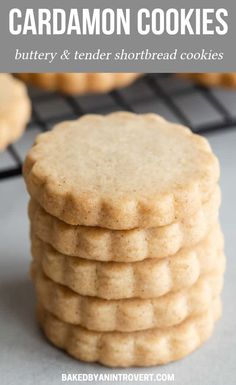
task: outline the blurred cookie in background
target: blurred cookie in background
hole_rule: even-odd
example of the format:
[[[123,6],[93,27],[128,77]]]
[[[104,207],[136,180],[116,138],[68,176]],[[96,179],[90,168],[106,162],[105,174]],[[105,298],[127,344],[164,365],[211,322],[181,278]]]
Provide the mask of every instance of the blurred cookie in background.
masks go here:
[[[30,118],[31,112],[31,104],[28,96],[26,87],[20,80],[16,79],[10,75],[2,73],[0,76],[0,142],[0,151],[5,149],[9,144],[15,142],[23,133],[28,122]]]
[[[68,94],[78,94],[78,95],[90,93],[103,93],[111,91],[111,90],[127,86],[130,84],[141,75],[138,73],[23,73],[15,75],[27,83],[37,86],[49,91],[57,91]]]
[[[231,72],[233,73],[188,73],[178,74],[178,76],[195,81],[201,84],[208,86],[223,87],[232,88],[236,88],[236,72]]]

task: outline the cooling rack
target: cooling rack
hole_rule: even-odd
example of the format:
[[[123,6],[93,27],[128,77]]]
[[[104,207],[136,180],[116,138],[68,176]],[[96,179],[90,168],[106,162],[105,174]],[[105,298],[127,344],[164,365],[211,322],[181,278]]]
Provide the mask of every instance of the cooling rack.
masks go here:
[[[107,113],[120,110],[132,111],[138,113],[154,112],[163,115],[166,119],[186,125],[196,132],[204,134],[214,130],[222,130],[236,127],[236,92],[231,90],[213,89],[194,84],[193,82],[181,79],[174,75],[164,74],[147,74],[132,85],[124,89],[111,92],[104,95],[90,95],[78,97],[65,96],[57,93],[46,93],[38,89],[30,88],[29,92],[33,107],[32,118],[23,137],[16,143],[8,147],[4,152],[0,153],[0,180],[21,175],[22,164],[26,153],[31,146],[37,134],[51,129],[53,125],[61,121],[74,119],[88,113]]]

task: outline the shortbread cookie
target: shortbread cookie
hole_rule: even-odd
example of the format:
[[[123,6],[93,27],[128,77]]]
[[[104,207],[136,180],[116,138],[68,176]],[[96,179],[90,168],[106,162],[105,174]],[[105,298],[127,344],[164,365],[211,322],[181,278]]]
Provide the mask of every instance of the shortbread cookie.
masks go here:
[[[104,261],[131,262],[138,261],[148,258],[163,258],[175,254],[183,247],[189,247],[196,244],[205,237],[209,230],[217,220],[220,201],[221,200],[219,187],[217,186],[208,201],[204,203],[200,209],[192,215],[166,226],[142,229],[134,229],[126,231],[118,230],[111,230],[98,227],[75,226],[69,225],[46,212],[33,200],[30,201],[29,208],[29,215],[33,232],[41,239],[45,242],[50,244],[57,250],[64,254],[89,259]]]
[[[108,92],[114,89],[127,86],[141,75],[137,73],[25,73],[16,75],[26,82],[40,87],[49,91],[58,91],[69,94],[103,93]]]
[[[44,309],[40,304],[38,307],[38,320],[47,338],[56,346],[67,351],[72,356],[80,360],[91,362],[99,362],[105,365],[115,367],[144,366],[151,366],[159,364],[164,364],[184,357],[196,349],[211,336],[215,322],[220,316],[221,312],[221,304],[219,300],[215,300],[208,311],[202,314],[188,319],[182,323],[173,327],[161,329],[152,329],[141,331],[127,333],[123,332],[100,332],[90,331],[79,326],[75,326],[64,322],[55,317]]]
[[[188,79],[196,81],[207,86],[216,86],[220,87],[220,86],[224,87],[235,88],[236,86],[236,73],[185,73],[179,75],[181,76]]]
[[[59,124],[51,131],[38,136],[24,163],[24,175],[29,193],[47,212],[72,225],[100,226],[108,228],[125,230],[137,227],[150,227],[167,225],[193,214],[208,200],[219,178],[219,167],[217,159],[213,154],[206,139],[194,134],[188,128],[167,121],[155,114],[137,115],[126,112],[118,112],[106,116],[88,115],[77,120]]]
[[[4,149],[11,143],[15,142],[22,134],[26,127],[26,125],[30,118],[31,112],[31,106],[30,101],[28,97],[26,88],[24,84],[10,75],[8,74],[0,74],[0,151]]]
[[[49,245],[43,242],[32,233],[32,253],[34,260],[41,265],[45,274],[54,281],[68,287],[79,294],[87,296],[93,296],[107,299],[142,298],[156,298],[160,296],[192,286],[198,279],[203,274],[210,272],[214,267],[216,263],[216,257],[222,253],[223,249],[223,238],[219,225],[215,225],[207,237],[197,245],[190,248],[183,249],[173,256],[159,260],[151,259],[134,263],[98,262],[79,258],[66,256],[58,252]]]
[[[106,300],[95,297],[88,297],[79,295],[66,287],[56,283],[45,276],[42,271],[39,265],[36,265],[34,274],[32,274],[36,289],[37,297],[39,301],[44,307],[54,315],[63,321],[73,324],[80,325],[90,330],[101,331],[124,331],[128,332],[153,328],[159,328],[172,326],[180,323],[190,316],[194,316],[207,310],[214,299],[219,296],[223,285],[223,273],[225,261],[223,253],[216,257],[216,266],[213,272],[207,275],[201,276],[197,283],[190,288],[174,293],[170,293],[156,299],[134,299]]]

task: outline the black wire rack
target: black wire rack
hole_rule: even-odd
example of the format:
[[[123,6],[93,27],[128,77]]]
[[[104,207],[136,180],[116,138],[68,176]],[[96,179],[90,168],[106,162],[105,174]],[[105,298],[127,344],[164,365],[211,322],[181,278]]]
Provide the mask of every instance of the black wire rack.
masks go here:
[[[174,75],[162,74],[148,74],[141,78],[132,85],[124,89],[113,91],[104,95],[91,95],[76,97],[67,96],[56,93],[46,93],[41,90],[30,88],[29,92],[33,105],[32,118],[23,137],[0,154],[0,180],[21,175],[22,165],[25,156],[32,144],[37,134],[51,129],[53,125],[61,121],[74,119],[88,113],[108,113],[113,111],[124,110],[139,113],[156,112],[169,120],[184,124],[196,132],[204,134],[214,130],[221,130],[236,127],[236,91],[212,89],[195,84],[193,82],[181,79]]]

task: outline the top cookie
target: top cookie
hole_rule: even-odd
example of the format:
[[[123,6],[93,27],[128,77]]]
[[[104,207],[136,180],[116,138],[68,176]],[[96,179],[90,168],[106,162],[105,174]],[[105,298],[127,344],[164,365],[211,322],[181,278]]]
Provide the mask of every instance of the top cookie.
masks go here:
[[[23,80],[34,85],[41,87],[49,91],[59,91],[68,94],[76,94],[97,93],[101,93],[110,91],[114,89],[127,86],[141,75],[137,73],[23,73],[16,75]]]
[[[207,141],[184,127],[167,121],[155,114],[137,115],[125,112],[117,112],[106,116],[88,115],[77,120],[59,124],[50,132],[39,135],[35,144],[26,157],[23,169],[24,175],[29,193],[47,212],[72,225],[99,226],[114,229],[129,229],[139,227],[164,226],[197,211],[210,195],[219,177],[219,168],[217,159],[213,154]]]
[[[10,75],[1,73],[0,76],[0,150],[2,150],[6,147],[11,143],[18,139],[23,132],[27,123],[30,118],[31,110],[31,106],[30,101],[28,97],[26,88],[24,84]]]

